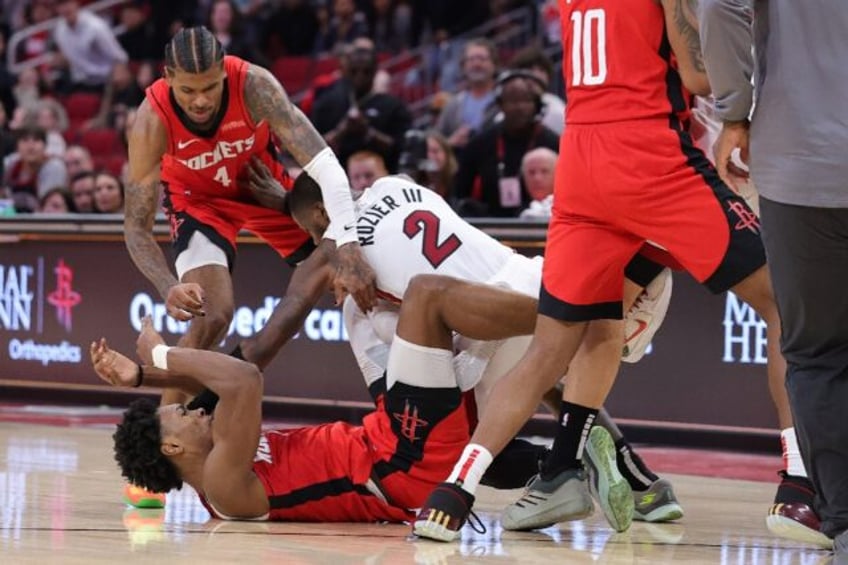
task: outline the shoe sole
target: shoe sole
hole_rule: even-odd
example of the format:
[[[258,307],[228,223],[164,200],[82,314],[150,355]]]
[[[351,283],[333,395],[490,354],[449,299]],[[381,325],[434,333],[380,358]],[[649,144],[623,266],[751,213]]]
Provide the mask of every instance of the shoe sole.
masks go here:
[[[511,521],[505,515],[501,521],[501,525],[504,530],[513,531],[524,531],[547,528],[558,523],[585,519],[593,514],[594,508],[589,498],[587,507],[585,504],[582,509],[573,509],[575,500],[568,500],[543,512],[529,516],[521,520]]]
[[[766,518],[766,525],[768,530],[775,536],[813,545],[823,549],[833,550],[833,540],[822,533],[811,529],[790,518],[779,515],[768,515]]]
[[[434,513],[437,511],[432,511],[427,520],[417,520],[413,522],[413,534],[418,536],[436,541],[445,542],[451,542],[460,537],[460,531],[452,530],[434,521]]]
[[[597,488],[598,501],[610,525],[618,532],[623,532],[629,528],[633,519],[635,508],[635,504],[630,486],[617,469],[614,443],[609,433],[602,427],[594,426],[589,434],[586,450],[591,458],[597,473]]]
[[[635,509],[633,519],[639,521],[654,523],[674,521],[683,517],[683,511],[681,505],[674,503],[669,503],[653,509],[649,512],[644,514]]]

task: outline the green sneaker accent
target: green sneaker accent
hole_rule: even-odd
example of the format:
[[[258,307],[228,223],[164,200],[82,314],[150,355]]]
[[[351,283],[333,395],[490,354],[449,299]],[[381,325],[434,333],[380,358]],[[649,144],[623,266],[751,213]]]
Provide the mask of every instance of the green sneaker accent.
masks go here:
[[[616,462],[616,451],[614,442],[608,431],[599,426],[592,426],[585,449],[584,460],[589,468],[591,490],[609,523],[618,532],[623,532],[629,528],[633,519],[635,504],[630,486],[618,470]]]

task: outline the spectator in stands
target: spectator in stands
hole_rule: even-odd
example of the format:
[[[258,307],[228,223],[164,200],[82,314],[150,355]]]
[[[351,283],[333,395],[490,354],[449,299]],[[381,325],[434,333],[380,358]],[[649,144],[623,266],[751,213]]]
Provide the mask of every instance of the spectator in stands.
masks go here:
[[[80,145],[69,145],[66,149],[63,159],[69,177],[73,178],[79,173],[85,171],[90,172],[94,170],[94,165],[92,157],[88,149]]]
[[[357,10],[353,0],[332,0],[332,14],[325,29],[320,31],[315,43],[315,50],[319,53],[331,51],[339,44],[347,44],[359,37],[367,37],[369,31],[366,19],[363,13]]]
[[[339,56],[340,68],[343,73],[345,70],[349,53],[356,49],[360,49],[372,51],[376,53],[376,46],[373,40],[367,37],[361,37],[356,39],[347,47],[342,49]],[[389,93],[391,88],[391,75],[383,69],[378,68],[375,74],[372,89],[372,93]]]
[[[62,105],[56,100],[52,98],[42,98],[38,103],[34,110],[34,116],[27,121],[35,121],[39,127],[45,131],[47,135],[47,142],[46,151],[49,156],[63,158],[67,146],[63,133],[68,127],[68,118],[67,113]]]
[[[258,50],[254,47],[256,43],[255,38],[246,35],[242,20],[243,16],[232,0],[213,0],[209,12],[207,26],[224,48],[227,54],[238,56],[259,65],[269,67],[271,62]]]
[[[69,191],[64,187],[57,187],[50,190],[41,197],[39,204],[38,214],[66,214],[76,212],[73,201]]]
[[[387,175],[388,173],[383,159],[380,155],[370,151],[365,150],[356,152],[349,157],[347,161],[347,174],[350,181],[350,186],[353,191],[361,191],[371,186],[374,181]]]
[[[517,52],[511,63],[511,68],[525,70],[534,74],[545,84],[545,91],[542,96],[543,108],[542,123],[557,134],[561,134],[565,126],[565,103],[563,99],[550,92],[551,82],[554,76],[554,65],[548,56],[539,48],[535,46],[529,46]]]
[[[152,19],[148,18],[143,5],[138,2],[130,2],[120,7],[119,21],[124,30],[117,37],[118,42],[127,54],[130,61],[141,61],[158,58],[161,54],[157,52],[156,37]]]
[[[542,84],[534,75],[525,71],[507,71],[498,78],[496,93],[496,101],[503,114],[503,120],[490,126],[471,139],[461,157],[454,187],[455,196],[459,199],[458,210],[464,216],[516,217],[530,202],[530,196],[520,176],[520,166],[522,159],[527,152],[536,147],[546,147],[554,151],[558,150],[560,136],[540,124]]]
[[[125,120],[126,114],[130,109],[138,107],[144,99],[144,92],[131,72],[128,63],[117,63],[113,68],[110,80],[107,84],[101,101],[101,105],[97,115],[83,125],[84,129],[89,129],[110,127],[121,130]]]
[[[57,59],[58,66],[68,66],[70,91],[102,91],[112,73],[113,66],[120,62],[127,62],[128,56],[115,37],[107,22],[88,10],[81,10],[78,0],[58,0],[57,11],[61,18],[54,31],[54,40],[61,54]]]
[[[406,4],[402,4],[395,0],[373,0],[373,11],[368,17],[368,23],[370,31],[378,52],[385,52],[398,53],[409,48],[411,19],[411,8]]]
[[[356,151],[368,149],[382,156],[389,171],[395,171],[405,132],[410,128],[412,119],[404,103],[393,95],[373,92],[374,77],[377,71],[377,58],[374,49],[357,46],[347,53],[343,67],[343,79],[336,82],[319,93],[312,107],[311,118],[314,125],[334,149],[340,160],[344,163]]]
[[[67,185],[67,173],[63,162],[59,159],[48,156],[46,152],[46,132],[36,126],[29,126],[17,132],[17,151],[5,158],[3,186],[10,188],[17,212],[34,212],[38,210],[39,198],[55,187]]]
[[[96,212],[101,213],[122,214],[124,206],[124,186],[121,180],[116,176],[108,172],[102,171],[95,174],[94,207]]]
[[[424,131],[415,129],[406,133],[403,152],[400,159],[400,171],[410,176],[419,184],[425,186],[438,194],[450,203],[454,203],[452,188],[457,167],[455,155],[447,139],[435,130]]]
[[[35,106],[41,97],[41,81],[38,72],[35,68],[28,68],[22,70],[18,75],[16,84],[13,88],[16,110],[21,109],[22,112]],[[12,120],[14,122],[14,111]]]
[[[72,175],[69,185],[71,195],[76,211],[80,213],[94,213],[95,174],[90,170],[83,170]]]
[[[539,147],[526,153],[522,160],[521,173],[524,184],[531,199],[529,206],[521,212],[520,219],[549,219],[551,215],[557,154],[546,147]]]
[[[22,42],[18,44],[16,56],[18,61],[28,61],[49,53],[51,46],[50,30],[41,30],[25,38]],[[24,11],[24,27],[35,25],[45,22],[56,16],[52,0],[36,0],[26,4]],[[33,68],[39,82],[51,80],[50,65],[46,63]]]
[[[314,51],[316,38],[319,30],[319,24],[316,12],[310,5],[308,0],[282,0],[276,11],[269,20],[265,29],[263,45],[272,56],[285,55],[291,56],[308,55]]]
[[[426,180],[423,184],[440,195],[447,201],[453,201],[452,187],[458,167],[457,161],[453,149],[447,139],[436,130],[427,131],[427,160],[432,164],[428,167]]]
[[[425,56],[426,60],[425,71],[428,76],[437,76],[441,89],[452,92],[460,88],[462,80],[461,61],[467,39],[464,34],[488,21],[490,12],[489,0],[462,0],[461,9],[457,9],[457,3],[451,0],[413,0],[412,29],[413,44],[417,45],[419,40],[423,38],[425,45],[430,45]],[[429,26],[431,33],[420,33]]]
[[[446,137],[454,148],[462,148],[466,146],[471,136],[478,132],[487,121],[496,114],[497,108],[494,102],[494,91],[497,68],[497,54],[494,45],[486,39],[474,39],[465,44],[461,64],[466,86],[447,103],[437,121],[435,128]]]

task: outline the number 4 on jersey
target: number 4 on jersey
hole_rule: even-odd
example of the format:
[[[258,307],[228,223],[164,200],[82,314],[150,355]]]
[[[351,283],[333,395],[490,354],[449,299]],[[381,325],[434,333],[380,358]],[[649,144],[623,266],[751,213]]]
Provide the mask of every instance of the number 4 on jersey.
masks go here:
[[[222,166],[218,168],[218,169],[213,179],[226,187],[230,186],[231,182],[226,166]]]
[[[440,217],[428,210],[415,210],[406,217],[403,225],[404,233],[409,239],[413,239],[417,234],[423,231],[422,242],[422,253],[435,270],[463,244],[456,234],[452,234],[439,245]]]
[[[591,9],[584,12],[576,11],[571,13],[572,31],[571,54],[572,78],[572,86],[594,86],[603,84],[607,76],[606,29],[606,18],[604,9]]]

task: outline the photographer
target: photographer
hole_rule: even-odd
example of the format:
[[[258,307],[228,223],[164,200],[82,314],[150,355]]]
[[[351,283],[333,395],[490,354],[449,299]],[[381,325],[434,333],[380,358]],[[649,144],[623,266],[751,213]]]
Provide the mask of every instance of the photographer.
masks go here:
[[[454,200],[451,190],[455,175],[458,167],[456,157],[448,140],[441,134],[434,130],[425,131],[419,130],[409,130],[406,135],[404,145],[404,150],[400,158],[400,171],[411,176],[418,183],[434,191],[447,201],[452,204]]]

